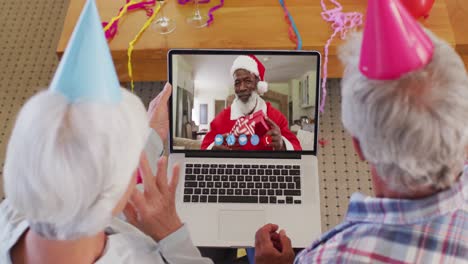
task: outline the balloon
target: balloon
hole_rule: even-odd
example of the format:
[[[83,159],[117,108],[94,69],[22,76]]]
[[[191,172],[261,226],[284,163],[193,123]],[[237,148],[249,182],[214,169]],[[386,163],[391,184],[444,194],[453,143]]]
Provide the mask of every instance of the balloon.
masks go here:
[[[400,0],[401,4],[406,7],[406,8],[412,16],[416,19],[418,19],[422,17],[426,19],[429,15],[431,9],[435,1],[436,0]]]

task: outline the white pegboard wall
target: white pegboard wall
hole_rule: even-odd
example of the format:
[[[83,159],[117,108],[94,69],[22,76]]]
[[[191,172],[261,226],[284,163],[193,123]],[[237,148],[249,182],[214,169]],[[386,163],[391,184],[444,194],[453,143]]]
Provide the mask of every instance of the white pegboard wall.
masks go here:
[[[321,199],[322,229],[324,231],[328,230],[341,222],[346,214],[349,198],[354,192],[361,192],[370,195],[372,194],[372,186],[370,176],[369,168],[366,162],[361,162],[354,150],[350,135],[345,131],[341,121],[341,91],[339,79],[332,79],[327,82],[328,94],[324,113],[320,115],[319,138],[323,138],[328,143],[323,147],[319,146],[318,153]]]
[[[17,113],[26,100],[43,87],[47,87],[57,64],[57,58],[55,54],[55,50],[62,27],[69,0],[49,0],[31,1],[1,0],[0,5],[0,58],[0,158],[1,162],[0,173],[0,200],[3,195],[3,169],[7,144]]]
[[[140,97],[144,104],[147,109],[148,109],[149,104],[162,90],[164,88],[165,82],[135,82],[134,85],[134,94],[135,94]],[[126,88],[130,90],[130,86],[129,83],[122,83],[121,85]]]

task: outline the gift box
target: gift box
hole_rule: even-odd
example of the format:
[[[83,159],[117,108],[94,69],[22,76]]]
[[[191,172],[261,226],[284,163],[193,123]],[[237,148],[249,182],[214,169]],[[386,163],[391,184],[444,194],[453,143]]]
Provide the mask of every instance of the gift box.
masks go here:
[[[242,134],[248,135],[247,136],[256,134],[260,137],[264,136],[270,129],[265,119],[266,117],[263,111],[259,110],[259,111],[247,116],[239,118],[233,128],[231,132],[233,134],[237,137]]]

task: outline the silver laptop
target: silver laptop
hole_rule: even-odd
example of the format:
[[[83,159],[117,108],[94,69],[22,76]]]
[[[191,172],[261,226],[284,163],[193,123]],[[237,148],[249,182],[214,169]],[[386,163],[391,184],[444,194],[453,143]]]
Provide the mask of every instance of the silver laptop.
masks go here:
[[[210,247],[253,247],[255,233],[263,224],[274,223],[286,230],[292,241],[294,247],[304,247],[321,234],[321,223],[317,153],[318,113],[320,73],[320,53],[312,51],[193,50],[171,50],[168,55],[169,79],[173,86],[173,92],[170,102],[170,164],[178,163],[182,166],[177,195],[177,208],[182,220],[187,224],[195,245]]]

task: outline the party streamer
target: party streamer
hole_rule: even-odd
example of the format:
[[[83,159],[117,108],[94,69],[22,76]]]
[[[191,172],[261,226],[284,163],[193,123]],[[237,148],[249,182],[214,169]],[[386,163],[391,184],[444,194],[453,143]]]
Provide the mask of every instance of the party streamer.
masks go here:
[[[136,43],[140,38],[143,33],[151,24],[156,17],[161,8],[161,4],[158,3],[150,18],[148,19],[140,30],[132,41],[129,43],[129,47],[127,52],[128,58],[128,71],[129,77],[131,81],[131,90],[133,93],[134,89],[133,72],[131,58],[134,47]]]
[[[284,0],[279,0],[285,14],[285,18],[287,18],[286,20],[289,26],[288,32],[290,40],[293,41],[296,45],[296,49],[301,51],[302,47],[302,39],[295,23],[285,4]]]
[[[192,2],[195,0],[178,0],[178,3],[184,5],[190,2]],[[205,4],[210,2],[210,0],[199,0],[198,3],[201,4]]]
[[[208,15],[209,19],[207,21],[208,26],[209,26],[214,22],[214,18],[213,13],[217,10],[224,6],[224,0],[220,0],[220,3],[210,9],[209,10]],[[178,3],[182,5],[184,5],[188,3],[195,1],[193,0],[178,0]],[[199,0],[198,3],[201,4],[205,4],[210,3],[210,0]]]
[[[224,0],[220,0],[220,4],[219,4],[215,6],[210,9],[209,10],[208,14],[209,18],[207,21],[208,26],[212,24],[210,23],[213,23],[214,19],[213,13],[217,10],[224,6]]]
[[[156,0],[151,0],[138,2],[127,0],[126,1],[126,5],[123,7],[119,9],[119,14],[115,17],[112,18],[110,22],[103,22],[102,24],[104,28],[105,34],[107,40],[111,40],[116,34],[118,30],[118,23],[121,18],[128,12],[143,9],[145,9],[148,17],[151,17],[153,13],[153,9],[151,7],[155,5]]]
[[[321,14],[323,19],[328,22],[332,23],[331,25],[333,32],[329,39],[327,41],[324,50],[324,62],[323,71],[322,92],[320,108],[320,112],[324,113],[324,110],[327,92],[326,88],[328,71],[328,59],[329,47],[331,42],[338,33],[340,33],[340,38],[345,40],[348,30],[355,28],[363,24],[363,15],[358,12],[342,12],[342,5],[335,0],[330,0],[336,7],[332,9],[327,9],[324,0],[321,0],[321,4],[323,11]]]

